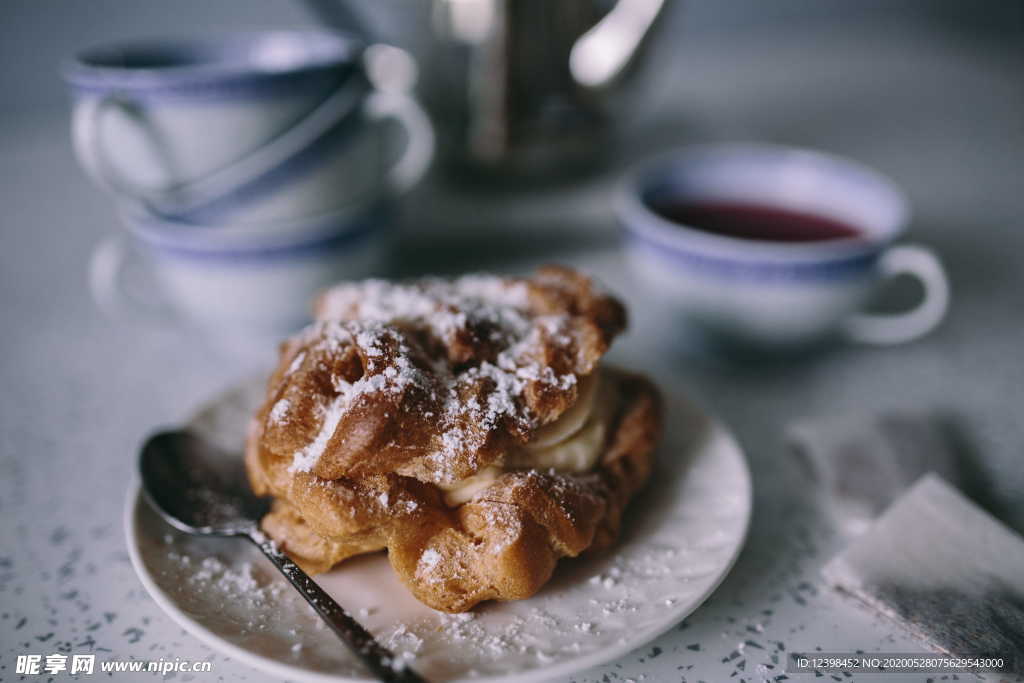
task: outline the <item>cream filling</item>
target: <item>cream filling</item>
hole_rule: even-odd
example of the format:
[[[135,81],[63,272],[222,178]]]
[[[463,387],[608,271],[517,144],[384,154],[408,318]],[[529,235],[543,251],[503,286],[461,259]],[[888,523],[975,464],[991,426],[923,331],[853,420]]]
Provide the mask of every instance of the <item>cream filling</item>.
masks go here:
[[[563,442],[581,430],[591,414],[600,381],[600,371],[595,371],[579,382],[577,401],[565,411],[553,422],[543,426],[536,430],[532,439],[525,447],[530,451],[543,449]]]
[[[564,419],[573,421],[576,426],[574,430],[559,430],[565,435],[560,441],[550,444],[533,440],[522,448],[510,453],[506,461],[509,466],[541,469],[552,469],[562,472],[578,473],[588,471],[594,467],[602,451],[608,427],[615,405],[615,387],[613,383],[598,377],[599,371],[585,380],[592,384],[587,398],[588,406],[581,420],[575,409],[580,401],[547,428],[557,425]]]
[[[579,396],[576,403],[555,421],[541,428],[529,443],[508,453],[503,466],[491,465],[482,469],[474,475],[450,484],[440,486],[445,492],[444,498],[448,506],[455,507],[468,501],[489,485],[506,469],[529,468],[575,473],[588,471],[594,467],[602,451],[615,403],[614,383],[602,380],[599,370],[581,381]]]
[[[501,467],[494,465],[489,465],[471,476],[449,484],[437,484],[445,492],[444,499],[446,504],[450,507],[456,507],[470,500],[479,492],[491,484],[503,471]]]

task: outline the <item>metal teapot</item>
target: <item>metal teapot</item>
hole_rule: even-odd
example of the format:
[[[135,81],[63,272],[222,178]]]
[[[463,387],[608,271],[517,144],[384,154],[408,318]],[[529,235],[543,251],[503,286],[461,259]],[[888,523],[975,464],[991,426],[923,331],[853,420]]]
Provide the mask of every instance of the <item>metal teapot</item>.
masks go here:
[[[591,164],[607,145],[615,96],[640,61],[649,37],[671,0],[433,0],[429,2],[403,2],[382,20],[379,5],[337,4],[338,0],[308,0],[330,23],[351,28],[353,23],[381,25],[375,34],[410,50],[420,60],[420,96],[431,113],[438,135],[441,160],[479,175],[548,177]]]

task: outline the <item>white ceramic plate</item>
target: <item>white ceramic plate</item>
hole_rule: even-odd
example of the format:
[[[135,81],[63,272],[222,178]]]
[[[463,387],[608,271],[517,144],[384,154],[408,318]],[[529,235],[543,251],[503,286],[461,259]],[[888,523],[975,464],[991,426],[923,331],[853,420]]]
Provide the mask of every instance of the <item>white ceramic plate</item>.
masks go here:
[[[608,555],[562,561],[551,582],[534,598],[516,602],[487,604],[468,615],[443,615],[412,599],[381,553],[353,559],[317,579],[321,585],[391,649],[408,657],[412,665],[430,680],[537,681],[568,675],[619,657],[653,639],[694,611],[715,589],[731,567],[743,543],[751,509],[751,483],[744,457],[729,431],[684,400],[668,398],[668,431],[651,484],[633,503],[619,544]],[[155,515],[134,486],[128,495],[125,527],[131,559],[143,584],[160,607],[192,634],[238,660],[275,675],[301,681],[368,680],[364,671],[269,563],[246,540],[193,538],[176,532]],[[262,392],[262,382],[252,382],[229,391],[208,404],[189,425],[225,447],[239,451],[246,422]]]

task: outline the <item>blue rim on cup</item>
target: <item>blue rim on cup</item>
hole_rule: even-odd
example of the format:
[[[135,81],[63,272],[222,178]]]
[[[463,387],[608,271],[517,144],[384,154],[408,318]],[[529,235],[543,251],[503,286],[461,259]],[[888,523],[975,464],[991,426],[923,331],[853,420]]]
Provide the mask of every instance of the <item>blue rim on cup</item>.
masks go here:
[[[389,198],[382,196],[373,201],[351,205],[329,213],[279,224],[254,226],[236,225],[208,225],[127,210],[121,211],[122,219],[133,236],[159,256],[219,260],[223,262],[285,258],[346,246],[353,246],[374,236],[390,232],[395,206]]]
[[[106,94],[129,89],[139,97],[162,97],[207,95],[211,97],[230,97],[275,94],[283,88],[292,89],[338,83],[357,71],[357,60],[365,44],[354,36],[334,31],[312,29],[230,33],[176,40],[162,39],[129,41],[86,49],[63,65],[62,72],[67,83],[77,92]]]
[[[910,209],[900,189],[883,175],[859,163],[817,151],[759,143],[705,144],[669,151],[641,163],[627,173],[615,196],[615,209],[626,240],[628,258],[639,278],[650,284],[667,305],[677,307],[689,321],[731,338],[773,346],[799,345],[841,331],[850,339],[866,343],[885,344],[904,342],[927,333],[943,319],[948,303],[948,281],[936,256],[923,246],[892,244],[906,232]],[[667,199],[680,203],[707,202],[776,208],[833,219],[857,229],[857,236],[801,242],[782,242],[726,236],[670,220],[656,210]],[[858,312],[879,280],[906,273],[920,280],[926,292],[920,304],[908,311],[888,315]]]

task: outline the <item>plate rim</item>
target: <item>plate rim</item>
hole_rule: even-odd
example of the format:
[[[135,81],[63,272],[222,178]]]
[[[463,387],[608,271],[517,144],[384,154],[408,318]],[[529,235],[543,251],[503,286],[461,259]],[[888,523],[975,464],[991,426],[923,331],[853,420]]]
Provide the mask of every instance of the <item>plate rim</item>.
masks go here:
[[[750,467],[740,442],[724,422],[709,414],[697,403],[687,398],[685,402],[707,420],[710,434],[716,432],[729,441],[742,471],[742,497],[746,508],[737,542],[729,558],[716,578],[699,599],[683,612],[666,612],[669,616],[644,629],[626,643],[615,645],[592,653],[528,671],[496,676],[454,679],[476,683],[523,683],[527,681],[547,681],[609,663],[651,642],[694,613],[715,593],[733,569],[747,541],[753,512],[753,488]],[[284,663],[276,659],[255,653],[221,637],[182,610],[157,583],[146,566],[140,553],[135,510],[146,503],[137,474],[130,483],[126,497],[123,518],[129,557],[135,573],[154,602],[176,623],[186,631],[211,647],[258,671],[287,679],[312,683],[365,683],[373,678],[354,678],[338,674],[322,673]],[[204,408],[212,404],[212,400],[203,404]]]

